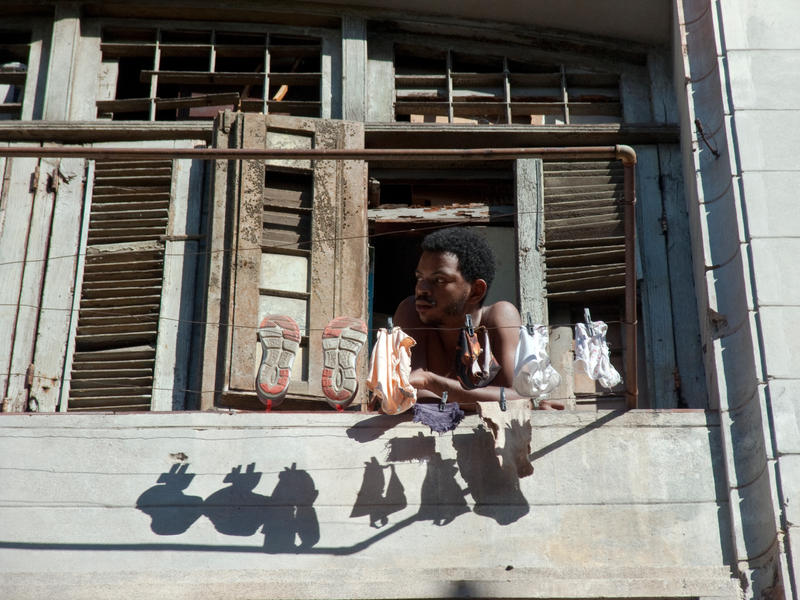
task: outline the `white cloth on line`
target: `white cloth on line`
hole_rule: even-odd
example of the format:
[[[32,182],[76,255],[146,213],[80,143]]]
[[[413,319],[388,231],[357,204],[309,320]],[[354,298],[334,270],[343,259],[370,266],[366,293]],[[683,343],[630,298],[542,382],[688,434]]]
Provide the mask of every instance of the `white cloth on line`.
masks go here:
[[[411,349],[417,342],[398,327],[393,327],[390,333],[384,328],[379,329],[370,359],[369,374],[366,384],[380,403],[381,411],[387,414],[398,414],[407,410],[416,403],[417,390],[409,384],[409,380],[411,368]]]
[[[549,338],[547,326],[541,325],[534,325],[532,335],[525,326],[520,327],[519,340],[515,356],[515,365],[513,387],[516,392],[523,396],[541,398],[545,397],[561,383],[561,377],[551,364],[547,351],[547,346]]]
[[[622,379],[620,375],[610,362],[609,349],[606,341],[607,325],[604,321],[592,321],[594,335],[591,335],[585,323],[577,323],[575,327],[575,365],[582,365],[585,371],[590,378],[599,382],[602,387],[610,389],[621,383]]]

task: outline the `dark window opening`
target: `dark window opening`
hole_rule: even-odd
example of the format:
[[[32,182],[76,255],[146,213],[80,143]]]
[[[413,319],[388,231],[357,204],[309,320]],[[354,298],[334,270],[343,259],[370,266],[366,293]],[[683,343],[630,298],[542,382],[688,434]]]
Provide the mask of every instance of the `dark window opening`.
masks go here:
[[[545,242],[543,249],[544,279],[552,360],[569,384],[558,389],[577,409],[626,408],[624,382],[611,390],[604,389],[573,365],[573,336],[575,323],[584,322],[584,308],[590,308],[593,321],[605,321],[612,365],[625,378],[625,235],[623,219],[623,169],[618,161],[545,161],[543,165],[543,201]],[[423,237],[435,229],[455,225],[472,225],[486,237],[496,254],[498,271],[486,302],[505,299],[519,306],[517,286],[517,245],[514,213],[516,192],[510,163],[487,169],[485,165],[459,169],[426,169],[391,170],[372,165],[370,172],[369,232],[372,249],[371,328],[385,327],[400,301],[413,293],[415,270]]]
[[[395,49],[395,121],[428,123],[515,124],[545,125],[553,124],[620,122],[622,117],[618,74],[583,70],[561,64],[544,64],[488,54],[470,54],[451,50],[396,44]]]
[[[22,105],[24,97],[24,91],[27,78],[31,35],[31,31],[0,30],[0,120],[20,119],[22,115]]]
[[[207,30],[128,29],[111,27],[104,30],[101,47],[108,78],[116,78],[104,87],[112,90],[113,97],[99,98],[97,103],[98,117],[119,120],[175,120],[210,119],[223,109],[317,117],[321,116],[321,41],[317,38]]]

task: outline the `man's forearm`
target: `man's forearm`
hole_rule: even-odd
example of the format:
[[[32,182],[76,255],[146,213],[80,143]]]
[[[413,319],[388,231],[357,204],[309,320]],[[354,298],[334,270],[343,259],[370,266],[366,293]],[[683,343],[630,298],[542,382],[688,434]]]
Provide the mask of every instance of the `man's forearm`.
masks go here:
[[[466,391],[457,380],[441,376],[427,371],[425,375],[425,380],[422,389],[429,391],[440,398],[446,390],[449,402],[457,402],[464,408],[475,410],[475,402],[484,402],[499,401],[501,397],[501,386],[487,386]],[[518,399],[522,397],[511,388],[506,387],[504,394],[507,400]]]

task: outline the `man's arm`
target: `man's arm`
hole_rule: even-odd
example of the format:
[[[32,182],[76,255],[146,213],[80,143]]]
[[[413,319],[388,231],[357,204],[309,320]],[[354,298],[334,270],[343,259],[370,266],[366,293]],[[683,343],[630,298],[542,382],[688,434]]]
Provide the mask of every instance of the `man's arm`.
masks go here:
[[[490,386],[469,390],[465,390],[457,379],[438,374],[429,369],[427,360],[429,328],[420,321],[414,305],[414,298],[410,297],[402,301],[394,315],[394,323],[415,339],[418,344],[411,350],[411,385],[417,389],[418,399],[439,399],[446,390],[449,402],[458,402],[464,409],[475,410],[477,401],[487,402],[500,400],[500,387],[506,387],[505,396],[508,400],[522,398],[510,387],[513,380],[514,361],[520,318],[517,309],[508,302],[498,303],[505,306],[494,305],[487,312],[485,325],[489,328],[491,349],[501,366],[500,370]],[[493,323],[497,320],[507,323],[507,327],[499,328]]]
[[[417,344],[411,351],[411,385],[417,389],[418,399],[438,400],[446,390],[448,394],[448,401],[455,401],[468,410],[476,410],[476,402],[500,401],[501,387],[505,388],[505,399],[511,400],[523,398],[512,389],[515,365],[514,361],[519,338],[520,316],[515,306],[507,302],[498,302],[487,310],[481,323],[489,329],[491,350],[501,367],[491,385],[466,391],[457,379],[440,375],[428,369],[427,358],[429,329],[418,319],[413,296],[402,301],[394,315],[394,323],[414,338]],[[542,401],[539,407],[563,409],[563,403],[554,401]]]

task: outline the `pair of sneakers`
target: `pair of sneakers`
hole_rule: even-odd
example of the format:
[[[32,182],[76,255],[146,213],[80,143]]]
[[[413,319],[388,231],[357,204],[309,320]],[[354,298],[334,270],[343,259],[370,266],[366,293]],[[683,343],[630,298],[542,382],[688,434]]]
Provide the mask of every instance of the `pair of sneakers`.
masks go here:
[[[338,410],[342,410],[351,403],[358,389],[356,362],[357,357],[367,338],[367,327],[361,319],[350,317],[337,317],[328,323],[322,335],[323,356],[322,389],[329,404]],[[292,366],[299,347],[301,337],[298,325],[291,317],[283,315],[268,315],[262,321],[257,332],[262,348],[262,356],[256,378],[256,389],[258,397],[268,410],[280,404],[288,391]]]

